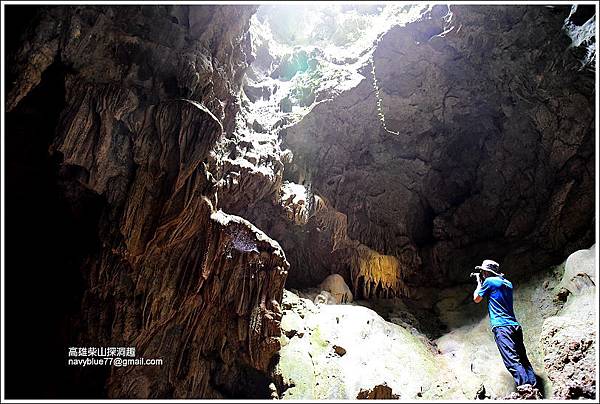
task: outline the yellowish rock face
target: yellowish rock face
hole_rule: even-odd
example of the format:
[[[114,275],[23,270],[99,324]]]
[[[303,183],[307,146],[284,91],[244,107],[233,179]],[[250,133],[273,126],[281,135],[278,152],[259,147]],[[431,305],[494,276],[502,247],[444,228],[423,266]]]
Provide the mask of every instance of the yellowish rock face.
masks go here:
[[[371,296],[380,294],[386,297],[393,295],[397,295],[401,287],[400,261],[394,256],[384,255],[372,250],[365,246],[360,246],[356,251],[353,263],[352,274],[354,294],[357,294],[359,286],[362,286],[362,295],[367,298]]]

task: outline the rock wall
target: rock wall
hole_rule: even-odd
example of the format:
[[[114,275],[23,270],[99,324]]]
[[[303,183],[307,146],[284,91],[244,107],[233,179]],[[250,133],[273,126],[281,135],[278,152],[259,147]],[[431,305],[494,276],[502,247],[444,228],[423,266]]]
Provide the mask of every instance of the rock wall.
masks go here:
[[[84,282],[80,310],[66,321],[71,324],[70,341],[64,339],[64,363],[69,342],[75,346],[112,346],[135,347],[137,358],[163,358],[162,366],[112,367],[104,382],[107,397],[132,398],[216,398],[238,396],[268,397],[266,374],[272,357],[278,350],[280,303],[288,265],[281,247],[246,220],[217,210],[214,188],[204,164],[219,140],[234,130],[241,78],[250,60],[248,22],[256,7],[123,6],[117,7],[68,6],[41,8],[36,24],[27,31],[13,61],[14,82],[7,95],[7,112],[17,117],[35,88],[43,86],[47,69],[60,69],[64,92],[50,144],[50,151],[59,161],[59,179],[69,205],[84,204],[84,196],[90,194],[101,204],[97,226],[98,250],[84,258],[81,268]],[[36,133],[25,133],[34,140]]]
[[[436,6],[416,21],[392,28],[381,37],[374,48],[371,59],[359,71],[363,78],[356,86],[331,99],[318,102],[300,122],[282,130],[283,146],[293,151],[293,162],[285,167],[285,179],[306,185],[345,217],[348,238],[380,254],[397,259],[393,290],[398,294],[416,290],[419,286],[464,281],[468,270],[484,256],[499,260],[509,275],[517,276],[561,262],[572,252],[593,242],[594,182],[594,79],[590,70],[581,66],[579,44],[572,42],[564,26],[570,15],[569,7],[506,6],[463,6]],[[290,248],[289,261],[311,266],[312,261],[297,247]],[[323,274],[311,268],[303,271],[308,278],[297,283],[319,283],[311,276]],[[367,274],[365,283],[381,288],[380,275]],[[290,281],[298,279],[292,267]],[[327,256],[327,247],[319,250]]]
[[[597,371],[596,349],[597,343],[597,328],[595,322],[597,297],[597,281],[595,275],[596,259],[597,254],[595,245],[587,250],[581,250],[570,255],[564,266],[564,275],[559,285],[556,297],[562,301],[566,301],[561,311],[555,316],[548,318],[544,321],[540,339],[544,354],[544,367],[553,386],[553,398],[562,400],[583,398],[588,399],[596,398],[598,376]]]

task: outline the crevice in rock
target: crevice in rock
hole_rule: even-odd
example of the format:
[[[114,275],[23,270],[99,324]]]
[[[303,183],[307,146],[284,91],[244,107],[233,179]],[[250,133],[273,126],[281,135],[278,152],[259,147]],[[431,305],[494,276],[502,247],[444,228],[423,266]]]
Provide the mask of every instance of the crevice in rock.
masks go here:
[[[587,5],[576,5],[568,18],[568,20],[577,26],[581,26],[585,24],[591,18],[595,16],[595,7],[592,5]]]

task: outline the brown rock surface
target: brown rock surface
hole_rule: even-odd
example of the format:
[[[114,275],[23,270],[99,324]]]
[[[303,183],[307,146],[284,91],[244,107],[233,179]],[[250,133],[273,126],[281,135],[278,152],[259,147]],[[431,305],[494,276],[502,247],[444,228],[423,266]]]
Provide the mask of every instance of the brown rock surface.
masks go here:
[[[392,389],[384,384],[382,385],[378,385],[374,387],[370,390],[361,390],[358,394],[356,398],[359,399],[399,399],[398,395],[392,393]]]
[[[220,398],[226,396],[268,397],[267,372],[271,358],[279,350],[281,312],[279,308],[288,265],[280,246],[244,219],[215,210],[213,184],[203,165],[218,140],[233,128],[241,77],[249,61],[247,28],[254,7],[178,6],[140,7],[136,6],[42,7],[38,23],[29,30],[14,58],[15,80],[7,95],[7,110],[17,118],[28,105],[28,97],[36,86],[44,86],[45,71],[51,68],[61,71],[65,94],[50,151],[60,159],[60,180],[70,204],[77,206],[89,192],[103,204],[96,231],[100,247],[83,261],[84,291],[79,312],[70,319],[77,346],[135,346],[137,357],[163,359],[162,366],[112,367],[106,377],[107,397],[132,398]]]
[[[320,290],[327,291],[332,294],[335,299],[337,304],[344,303],[351,303],[353,299],[353,296],[348,287],[345,283],[343,277],[337,274],[332,274],[323,280],[319,286]]]

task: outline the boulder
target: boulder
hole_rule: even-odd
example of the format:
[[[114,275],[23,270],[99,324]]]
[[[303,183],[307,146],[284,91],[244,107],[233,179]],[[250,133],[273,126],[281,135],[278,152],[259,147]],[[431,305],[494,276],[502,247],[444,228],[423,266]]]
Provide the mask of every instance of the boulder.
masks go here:
[[[565,270],[564,275],[559,287],[567,290],[572,294],[578,295],[586,292],[586,289],[594,287],[596,283],[595,274],[595,263],[596,245],[594,244],[591,248],[584,250],[580,250],[573,253],[568,257],[565,263]]]
[[[596,356],[597,324],[595,323],[597,296],[593,281],[594,269],[597,264],[595,260],[595,245],[591,249],[574,252],[566,261],[564,275],[560,284],[567,286],[572,293],[567,295],[565,305],[556,315],[546,319],[543,324],[540,340],[543,350],[545,371],[552,382],[553,390],[552,395],[554,399],[595,399],[597,378],[596,367]],[[578,282],[577,279],[587,279],[585,283]]]
[[[543,398],[538,388],[536,388],[529,384],[525,384],[517,387],[517,391],[512,393],[508,395],[503,398],[505,400],[535,400]]]
[[[431,399],[449,397],[462,397],[444,361],[439,358],[421,338],[402,327],[386,321],[371,309],[353,304],[337,305],[315,305],[307,299],[299,298],[286,291],[283,298],[284,320],[288,311],[299,305],[289,306],[287,301],[302,301],[311,310],[304,310],[305,334],[303,338],[291,338],[287,344],[281,347],[273,378],[279,382],[277,387],[282,399],[310,400],[333,399],[351,400],[362,394],[369,397],[390,398],[393,394],[410,399],[422,397]],[[374,387],[385,383],[388,387]]]
[[[329,292],[335,300],[336,304],[347,303],[351,303],[353,299],[352,293],[341,275],[337,274],[332,274],[327,277],[319,286],[321,290]]]

